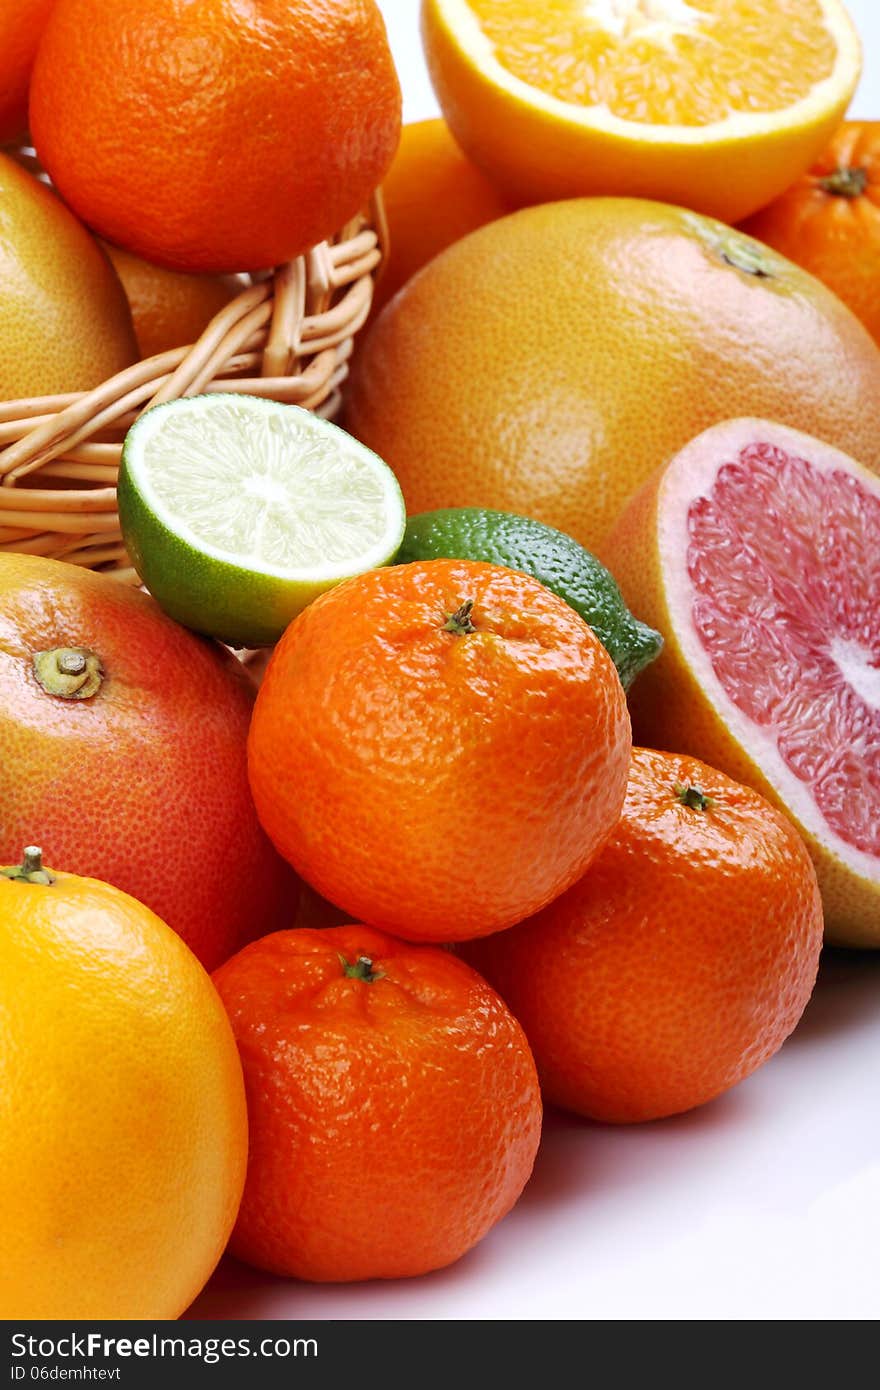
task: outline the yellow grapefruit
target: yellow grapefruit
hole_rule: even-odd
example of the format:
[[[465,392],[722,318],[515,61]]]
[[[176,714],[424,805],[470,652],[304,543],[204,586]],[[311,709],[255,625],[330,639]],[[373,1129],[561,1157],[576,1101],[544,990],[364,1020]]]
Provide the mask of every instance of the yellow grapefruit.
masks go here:
[[[422,13],[424,41],[433,84],[454,136],[474,162],[521,199],[531,202],[593,193],[630,194],[680,203],[732,222],[775,198],[813,161],[843,115],[860,75],[859,40],[840,0],[512,0],[425,0]]]
[[[6,156],[0,154],[0,400],[89,389],[137,359],[137,347],[126,297],[115,271],[93,238],[54,193]]]
[[[571,535],[593,550],[637,487],[701,429],[733,415],[754,414],[780,420],[829,440],[870,466],[880,466],[880,349],[850,311],[816,279],[756,241],[703,216],[654,202],[611,198],[574,200],[525,209],[482,227],[440,254],[400,291],[375,322],[357,359],[348,397],[347,426],[392,467],[403,488],[409,514],[457,506],[480,506],[529,515]]]
[[[636,495],[603,547],[628,603],[664,634],[665,648],[632,691],[633,725],[639,742],[696,755],[766,795],[795,820],[814,858],[823,898],[827,937],[835,943],[880,947],[880,543],[880,479],[845,454],[801,433],[762,420],[742,419],[715,426],[692,441]]]
[[[210,978],[178,935],[137,900],[103,882],[41,867],[38,850],[25,850],[21,868],[0,869],[0,1120],[0,1224],[4,1234],[0,1268],[0,1310],[5,1319],[176,1319],[198,1293],[220,1258],[233,1226],[244,1186],[248,1138],[244,1083],[232,1029]]]

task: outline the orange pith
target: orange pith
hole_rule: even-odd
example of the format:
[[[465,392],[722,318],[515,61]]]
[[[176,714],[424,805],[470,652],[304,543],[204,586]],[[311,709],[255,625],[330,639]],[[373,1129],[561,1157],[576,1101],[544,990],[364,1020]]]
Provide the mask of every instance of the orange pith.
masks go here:
[[[604,106],[616,117],[640,123],[701,126],[723,120],[732,114],[785,110],[832,73],[837,48],[825,25],[821,6],[813,1],[767,7],[764,0],[669,0],[661,5],[609,0],[546,0],[538,7],[530,0],[469,0],[470,7],[495,51],[495,58],[509,73],[550,96],[575,106]]]
[[[632,1123],[678,1113],[705,1102],[737,1083],[774,1054],[796,1025],[813,989],[822,939],[822,912],[814,869],[793,824],[760,796],[695,758],[634,747],[626,801],[616,830],[583,878],[547,908],[511,930],[465,945],[461,951],[508,1003],[530,1040],[546,1099],[599,1121]]]

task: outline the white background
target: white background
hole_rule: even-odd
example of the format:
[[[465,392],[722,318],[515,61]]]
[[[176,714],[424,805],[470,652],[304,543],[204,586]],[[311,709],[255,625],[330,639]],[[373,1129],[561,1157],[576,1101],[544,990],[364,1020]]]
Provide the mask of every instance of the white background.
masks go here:
[[[549,1113],[535,1174],[517,1208],[479,1247],[450,1269],[418,1280],[351,1286],[312,1286],[268,1278],[227,1260],[190,1314],[204,1317],[362,1319],[875,1319],[880,1307],[880,956],[826,952],[819,985],[799,1028],[775,1059],[725,1097],[689,1115],[639,1128],[615,1129]],[[404,91],[404,119],[411,121],[437,113],[418,43],[417,0],[381,0]],[[864,40],[865,72],[851,114],[880,119],[880,5],[877,0],[850,0],[849,9]],[[368,1219],[372,1176],[365,1172],[362,1190],[347,1195]]]

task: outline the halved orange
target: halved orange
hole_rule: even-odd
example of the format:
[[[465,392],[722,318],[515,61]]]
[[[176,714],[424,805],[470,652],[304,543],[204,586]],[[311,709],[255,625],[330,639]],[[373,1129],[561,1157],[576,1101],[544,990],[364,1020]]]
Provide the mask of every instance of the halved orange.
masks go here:
[[[423,0],[422,29],[431,77],[446,120],[465,152],[515,198],[531,202],[598,193],[637,195],[682,204],[727,221],[738,220],[777,196],[813,161],[843,115],[860,76],[860,42],[840,0],[539,0]]]

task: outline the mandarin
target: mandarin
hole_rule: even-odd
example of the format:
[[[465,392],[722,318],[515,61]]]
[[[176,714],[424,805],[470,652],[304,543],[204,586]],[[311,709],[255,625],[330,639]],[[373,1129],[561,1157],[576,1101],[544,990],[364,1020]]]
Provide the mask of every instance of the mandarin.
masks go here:
[[[465,957],[497,988],[521,1022],[532,1046],[546,1099],[590,1118],[614,1122],[644,1121],[684,1111],[708,1101],[746,1077],[777,1051],[796,1025],[812,993],[822,941],[822,912],[815,870],[793,825],[761,796],[694,758],[635,748],[622,818],[601,854],[581,880],[545,910],[508,932],[462,947]]]
[[[880,121],[844,121],[816,162],[778,198],[743,224],[743,230],[763,241],[822,280],[850,307],[880,344]]]
[[[450,941],[502,929],[546,903],[579,877],[615,825],[625,791],[631,732],[624,693],[611,659],[582,617],[535,579],[496,565],[438,559],[367,572],[319,598],[292,623],[274,650],[255,705],[247,749],[251,784],[261,822],[279,850],[317,891],[358,919],[414,940]]]
[[[360,211],[388,169],[400,134],[400,91],[380,11],[373,0],[260,0],[259,5],[223,0],[58,0],[42,38],[31,82],[31,131],[40,157],[67,202],[99,235],[150,261],[180,271],[225,272],[273,267],[332,235]]]
[[[446,951],[404,944],[364,926],[278,932],[246,948],[215,972],[214,980],[232,1023],[244,1067],[250,1130],[250,1152],[244,1196],[231,1243],[234,1255],[263,1269],[316,1281],[341,1281],[414,1276],[452,1263],[479,1241],[513,1207],[530,1175],[541,1133],[541,1099],[534,1063],[519,1024],[479,975]]]
[[[56,0],[9,0],[0,7],[0,146],[25,138],[28,122],[28,97],[30,78],[39,42],[46,22]]]

